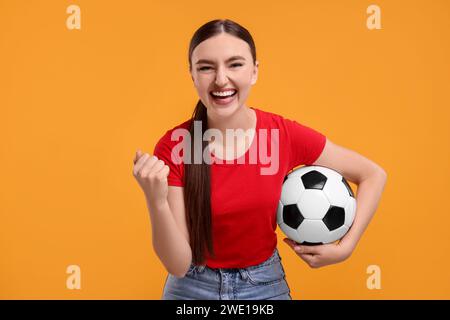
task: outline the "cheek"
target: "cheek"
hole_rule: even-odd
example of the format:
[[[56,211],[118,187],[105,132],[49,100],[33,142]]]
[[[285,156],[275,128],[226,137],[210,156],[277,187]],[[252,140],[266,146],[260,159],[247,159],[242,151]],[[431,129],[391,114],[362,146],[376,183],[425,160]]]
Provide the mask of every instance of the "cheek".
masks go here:
[[[198,79],[196,84],[198,92],[201,94],[207,94],[213,80],[209,79],[209,77],[202,77]]]
[[[239,87],[239,91],[243,93],[248,93],[252,85],[252,74],[249,72],[247,72],[244,74],[235,81],[236,85]]]
[[[239,93],[241,97],[246,96],[248,95],[251,85],[249,84],[244,84],[239,87]]]
[[[196,82],[198,83],[195,83],[196,90],[199,96],[206,96],[208,93],[208,87],[210,87],[206,84],[201,82]]]

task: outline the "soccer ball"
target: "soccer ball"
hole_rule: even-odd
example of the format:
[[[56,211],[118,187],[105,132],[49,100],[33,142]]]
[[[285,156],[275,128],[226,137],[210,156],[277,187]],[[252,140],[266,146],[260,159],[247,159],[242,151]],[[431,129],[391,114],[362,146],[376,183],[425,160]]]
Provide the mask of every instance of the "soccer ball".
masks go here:
[[[321,166],[304,166],[293,171],[285,177],[277,210],[277,222],[280,228],[288,238],[302,244],[310,245],[330,243],[340,239],[347,233],[353,222],[356,209],[356,201],[352,189],[343,176],[334,170]]]

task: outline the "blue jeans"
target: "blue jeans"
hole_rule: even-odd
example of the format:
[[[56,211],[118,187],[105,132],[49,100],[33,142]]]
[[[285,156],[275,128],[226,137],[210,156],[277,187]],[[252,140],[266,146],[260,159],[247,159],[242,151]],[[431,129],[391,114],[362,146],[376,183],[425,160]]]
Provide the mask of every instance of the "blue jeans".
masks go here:
[[[181,278],[168,274],[164,287],[163,292],[162,300],[292,300],[290,293],[290,289],[285,278],[285,274],[277,248],[274,249],[272,256],[265,261],[257,265],[245,268],[223,269],[210,268],[203,265],[197,266],[192,264],[185,276]]]

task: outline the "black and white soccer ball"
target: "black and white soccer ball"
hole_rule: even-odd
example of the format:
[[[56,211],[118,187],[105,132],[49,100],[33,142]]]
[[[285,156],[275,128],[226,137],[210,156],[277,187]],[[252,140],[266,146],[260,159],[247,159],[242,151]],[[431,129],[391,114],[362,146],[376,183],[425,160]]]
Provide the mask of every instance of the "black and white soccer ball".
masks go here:
[[[288,238],[302,244],[321,244],[330,243],[340,239],[347,233],[353,222],[356,209],[356,202],[354,194],[350,186],[343,176],[334,170],[323,166],[304,166],[293,171],[285,177],[277,210],[277,222],[280,228]]]

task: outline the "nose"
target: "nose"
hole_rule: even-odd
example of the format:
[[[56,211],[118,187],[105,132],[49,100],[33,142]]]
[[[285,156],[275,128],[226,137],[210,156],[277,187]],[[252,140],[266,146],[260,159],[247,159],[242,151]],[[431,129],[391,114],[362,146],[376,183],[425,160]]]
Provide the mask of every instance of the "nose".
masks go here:
[[[228,77],[226,71],[223,67],[219,67],[217,70],[215,81],[215,83],[218,87],[222,87],[226,85],[228,81]]]

